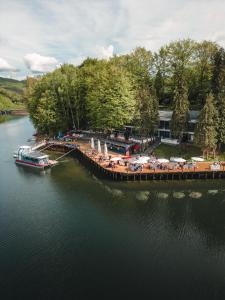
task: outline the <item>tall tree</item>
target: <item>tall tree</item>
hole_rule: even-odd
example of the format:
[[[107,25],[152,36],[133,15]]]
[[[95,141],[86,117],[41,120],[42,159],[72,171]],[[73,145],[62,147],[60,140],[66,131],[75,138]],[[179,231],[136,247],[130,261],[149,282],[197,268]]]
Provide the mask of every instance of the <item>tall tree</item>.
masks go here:
[[[206,102],[200,114],[198,122],[196,128],[194,139],[195,143],[202,148],[203,154],[204,157],[205,155],[208,159],[209,153],[213,153],[214,157],[217,146],[217,141],[218,141],[217,137],[218,123],[218,113],[214,103],[214,99],[212,94],[209,94],[206,99]]]
[[[215,43],[208,41],[204,41],[200,43],[195,43],[194,52],[194,63],[192,69],[192,76],[191,80],[194,85],[192,89],[192,97],[194,97],[196,102],[200,106],[204,105],[207,96],[212,88],[213,65],[213,58],[217,50],[217,46]],[[192,98],[192,102],[194,102],[193,100]]]
[[[155,131],[158,126],[159,119],[158,110],[158,101],[153,88],[152,91],[149,87],[149,89],[143,89],[142,92],[142,105],[141,110],[142,112],[140,116],[141,122],[141,128],[142,126],[144,132],[148,135],[153,136]]]
[[[110,62],[101,62],[93,74],[87,94],[87,107],[88,117],[90,121],[90,125],[95,128],[106,130],[114,128],[119,128],[124,125],[129,123],[133,118],[135,111],[135,100],[130,77],[123,68],[121,68]]]
[[[218,112],[219,127],[218,134],[218,140],[219,146],[224,145],[225,143],[225,120],[224,116],[225,110],[225,50],[221,47],[217,49],[217,50],[214,54],[213,58],[213,62],[212,89],[217,106]]]
[[[174,106],[171,123],[171,131],[174,137],[178,138],[180,141],[182,138],[183,134],[187,127],[188,117],[189,107],[189,103],[187,89],[183,82],[180,87],[176,87],[175,92],[174,102]]]

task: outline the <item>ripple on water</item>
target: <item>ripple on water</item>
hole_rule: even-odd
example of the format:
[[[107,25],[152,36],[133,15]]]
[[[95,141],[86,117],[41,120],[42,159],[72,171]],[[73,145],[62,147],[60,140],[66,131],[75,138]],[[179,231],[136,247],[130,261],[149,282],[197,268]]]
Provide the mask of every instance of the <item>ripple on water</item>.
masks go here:
[[[185,193],[181,192],[174,192],[173,195],[173,197],[177,199],[181,199],[185,197]]]
[[[157,193],[157,197],[161,199],[167,199],[169,195],[167,194],[169,193]]]
[[[121,190],[117,189],[110,189],[110,193],[111,192],[113,196],[118,197],[122,197],[123,196],[123,192]]]
[[[198,199],[202,197],[202,193],[198,192],[191,192],[189,195],[189,197],[194,199]]]
[[[208,190],[208,193],[212,195],[216,195],[218,192],[218,190]]]
[[[149,198],[150,192],[148,191],[141,191],[137,193],[136,194],[136,199],[140,201],[147,201]]]

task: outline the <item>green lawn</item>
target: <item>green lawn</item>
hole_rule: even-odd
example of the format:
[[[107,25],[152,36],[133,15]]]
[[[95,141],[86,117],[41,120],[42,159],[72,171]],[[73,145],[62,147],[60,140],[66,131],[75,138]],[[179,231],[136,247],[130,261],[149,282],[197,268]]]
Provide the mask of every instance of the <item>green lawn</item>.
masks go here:
[[[197,147],[192,145],[182,146],[179,145],[175,146],[171,145],[161,144],[154,150],[155,155],[159,158],[167,158],[169,159],[171,157],[182,157],[188,160],[189,159],[192,157],[197,156],[201,156],[202,154],[201,149]]]
[[[182,157],[188,160],[190,160],[191,157],[198,156],[196,157],[202,156],[202,152],[200,148],[192,145],[183,146],[177,145],[179,146],[176,146],[161,144],[154,150],[155,155],[159,158],[166,158],[168,159],[173,156],[174,157]],[[208,159],[208,161],[216,161],[220,160],[221,161],[225,161],[225,152],[223,152],[218,154],[215,159],[211,158]]]

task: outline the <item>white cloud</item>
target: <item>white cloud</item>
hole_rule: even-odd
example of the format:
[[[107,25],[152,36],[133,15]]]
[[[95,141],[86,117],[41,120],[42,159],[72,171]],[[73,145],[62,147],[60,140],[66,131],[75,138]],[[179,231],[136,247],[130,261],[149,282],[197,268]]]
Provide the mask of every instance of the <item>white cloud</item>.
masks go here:
[[[107,60],[111,58],[112,56],[113,58],[114,47],[113,45],[109,45],[108,47],[101,46],[97,46],[96,49],[96,54],[98,58],[103,59],[107,59]]]
[[[24,66],[23,57],[28,53],[40,53],[47,58],[51,54],[58,62],[73,62],[78,65],[84,57],[91,57],[108,58],[112,56],[115,48],[118,53],[127,53],[138,46],[143,46],[155,52],[161,46],[173,40],[187,38],[198,40],[210,39],[217,42],[222,46],[225,46],[225,20],[224,16],[225,6],[225,0],[115,0],[62,0],[58,1],[46,0],[31,1],[23,0],[12,0],[8,1],[0,0],[0,27],[5,29],[0,31],[0,55],[14,66],[23,70],[18,75],[26,75],[27,71]],[[35,67],[29,63],[29,69],[42,72],[44,67],[39,64]]]
[[[8,63],[5,59],[1,58],[0,59],[0,72],[11,71],[15,71],[16,69]]]
[[[58,63],[58,62],[54,57],[42,56],[40,54],[34,53],[30,53],[32,54],[27,54],[24,58],[25,63],[28,69],[35,73],[41,73],[48,72],[55,68]]]

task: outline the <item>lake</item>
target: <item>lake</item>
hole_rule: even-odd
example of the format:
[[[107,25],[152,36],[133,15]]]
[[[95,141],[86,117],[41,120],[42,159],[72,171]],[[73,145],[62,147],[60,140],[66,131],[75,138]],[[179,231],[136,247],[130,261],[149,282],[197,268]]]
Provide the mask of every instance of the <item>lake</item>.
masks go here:
[[[98,299],[128,299],[132,298],[141,299],[224,299],[225,295],[225,180],[204,181],[160,182],[112,182],[96,178],[74,158],[65,157],[59,165],[45,172],[38,172],[14,165],[13,153],[19,145],[28,144],[27,140],[35,131],[28,117],[14,119],[0,124],[0,283],[1,299],[92,299],[98,297]]]

